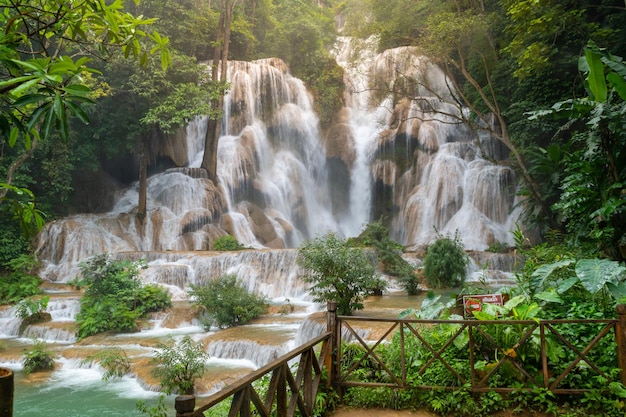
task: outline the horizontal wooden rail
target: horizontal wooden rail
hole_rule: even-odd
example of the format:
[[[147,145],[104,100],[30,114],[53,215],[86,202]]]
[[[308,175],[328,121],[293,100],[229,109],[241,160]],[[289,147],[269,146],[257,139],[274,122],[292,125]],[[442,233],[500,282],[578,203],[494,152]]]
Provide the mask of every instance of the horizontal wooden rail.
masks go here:
[[[239,416],[246,417],[254,415],[267,416],[275,409],[277,417],[289,417],[294,416],[297,409],[302,417],[312,416],[316,395],[319,389],[323,374],[329,361],[332,346],[331,341],[332,332],[327,332],[251,373],[240,380],[203,400],[203,404],[196,408],[195,396],[183,395],[177,397],[175,405],[178,417],[201,417],[205,411],[219,403],[232,397],[229,417]],[[270,374],[271,378],[268,390],[263,400],[252,384]],[[299,358],[295,375],[288,363]],[[314,351],[321,344],[319,352]],[[253,409],[257,411],[253,415]]]
[[[469,387],[470,391],[478,393],[492,391],[507,393],[520,390],[546,389],[555,394],[580,394],[589,390],[572,387],[565,383],[567,377],[581,367],[590,370],[608,382],[613,381],[594,360],[593,352],[601,347],[615,349],[621,382],[626,385],[626,305],[617,305],[618,319],[502,320],[444,320],[390,319],[336,315],[336,303],[328,303],[327,332],[207,398],[197,408],[194,396],[180,396],[176,398],[176,417],[202,417],[203,413],[223,401],[231,399],[228,417],[275,416],[280,417],[313,416],[316,396],[325,387],[321,385],[323,377],[327,377],[327,384],[340,394],[348,387],[387,387],[397,389],[452,390]],[[407,341],[419,344],[420,348],[429,355],[412,375],[416,380],[408,381],[408,369],[415,363],[407,363]],[[420,383],[419,378],[434,365],[444,366],[440,370],[450,373],[452,382],[448,384],[428,385]],[[493,375],[506,368],[518,373],[525,382],[525,386],[499,386]],[[587,341],[567,339],[565,330],[572,326],[590,326],[594,326],[594,335]],[[548,340],[559,345],[569,357],[567,364],[551,364],[548,352]],[[399,338],[400,358],[394,363],[386,363],[382,351],[395,336]],[[452,331],[448,339],[434,343],[423,333],[435,326],[448,326]],[[354,343],[363,354],[346,365],[342,351]],[[378,380],[358,380],[355,370],[375,368]],[[461,336],[468,338],[457,341],[467,345],[468,351],[453,358],[448,351]],[[357,331],[359,325],[366,329],[374,327],[383,334],[374,340],[365,340],[364,331]],[[253,383],[269,375],[271,379],[266,393],[258,393]],[[497,331],[514,328],[518,336],[503,343]],[[530,361],[523,359],[525,348],[533,354]],[[537,339],[539,337],[539,354],[537,355]],[[489,369],[483,366],[489,360]],[[297,359],[297,367],[291,364]]]
[[[590,358],[589,353],[613,331],[616,339],[611,338],[610,343],[617,352],[615,368],[622,363],[620,358],[625,354],[618,348],[623,331],[617,319],[499,320],[471,320],[462,319],[448,320],[392,319],[346,316],[337,316],[336,343],[337,362],[341,360],[346,342],[356,344],[364,353],[343,369],[338,367],[333,385],[341,390],[350,387],[376,387],[455,390],[467,386],[472,392],[530,390],[543,387],[556,394],[578,394],[589,390],[561,385],[578,366],[589,367],[599,376],[610,382],[611,378]],[[421,376],[435,365],[441,365],[450,375],[453,382],[449,385],[422,385],[407,381],[407,341],[410,337],[430,356],[414,374]],[[580,326],[597,325],[596,336],[579,348],[558,330],[563,326]],[[468,334],[466,366],[460,371],[443,355],[463,333]],[[573,357],[557,375],[552,375],[553,367],[548,359],[547,344],[549,338],[551,343],[556,343]],[[512,369],[526,382],[526,387],[496,386],[491,383],[495,374],[506,366]],[[437,347],[424,336],[424,331],[440,325],[456,325],[458,329]],[[394,335],[399,336],[400,364],[395,363],[395,373],[392,364],[386,363],[379,352],[379,347],[389,344]],[[539,358],[530,370],[527,362],[517,357],[518,350],[530,347],[530,340],[538,337],[540,346],[531,345],[539,351]],[[504,345],[491,335],[490,331],[497,333],[496,327],[501,329],[514,327],[518,331],[517,338]],[[368,327],[370,323],[377,323],[377,329],[383,335],[367,341],[359,333],[356,326]],[[368,374],[356,370],[367,370],[368,366],[376,371],[380,381],[364,380],[358,375]],[[484,363],[490,353],[490,369],[486,371],[477,367],[481,353],[480,361]]]

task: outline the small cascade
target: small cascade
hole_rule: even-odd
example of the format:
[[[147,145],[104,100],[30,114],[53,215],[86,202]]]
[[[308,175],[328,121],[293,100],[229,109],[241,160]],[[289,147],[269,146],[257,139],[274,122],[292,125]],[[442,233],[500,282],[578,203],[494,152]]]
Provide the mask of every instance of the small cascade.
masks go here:
[[[290,344],[280,345],[263,345],[251,340],[217,340],[211,342],[208,347],[207,352],[210,356],[222,359],[233,359],[246,360],[252,362],[258,367],[268,364],[284,354],[288,353],[292,346]]]
[[[71,322],[75,321],[76,314],[80,311],[80,297],[59,297],[51,296],[46,309],[46,312],[50,313],[53,322]]]
[[[249,291],[258,293],[270,298],[276,298],[285,297],[295,299],[306,299],[308,287],[299,277],[301,273],[296,261],[298,250],[244,250],[235,252],[174,252],[161,254],[154,252],[146,254],[140,252],[123,254],[125,258],[136,259],[145,258],[148,262],[148,268],[142,272],[142,278],[144,282],[150,282],[172,286],[176,286],[175,294],[184,298],[177,290],[187,290],[193,285],[201,285],[220,276],[227,274],[234,274]]]
[[[29,325],[24,331],[21,337],[29,338],[35,340],[42,340],[48,343],[75,343],[77,340],[75,333],[77,329],[72,325],[66,326],[51,322],[49,323],[42,323]]]
[[[3,338],[15,337],[19,336],[19,332],[22,319],[16,316],[16,311],[15,307],[9,306],[0,306],[0,339]]]

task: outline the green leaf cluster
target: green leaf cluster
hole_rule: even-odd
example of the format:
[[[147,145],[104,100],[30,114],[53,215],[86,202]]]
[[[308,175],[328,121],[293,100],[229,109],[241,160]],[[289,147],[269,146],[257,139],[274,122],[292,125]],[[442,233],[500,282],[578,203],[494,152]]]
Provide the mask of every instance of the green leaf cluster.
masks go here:
[[[131,370],[130,360],[124,350],[119,347],[112,347],[88,356],[82,363],[88,363],[97,362],[101,367],[105,369],[105,372],[102,377],[102,380],[107,381],[113,378],[120,378],[129,373]]]
[[[226,235],[216,238],[213,242],[213,249],[216,251],[233,251],[243,249],[243,247],[237,240],[234,236],[230,235]]]
[[[16,303],[24,299],[41,293],[40,285],[43,281],[33,272],[38,264],[34,256],[30,255],[19,255],[8,262],[8,266],[11,271],[9,274],[3,276],[0,282],[0,304],[11,304]]]
[[[76,318],[78,326],[77,335],[79,339],[107,331],[120,332],[131,332],[137,330],[137,320],[150,312],[162,310],[171,306],[171,298],[165,289],[154,285],[143,285],[139,279],[139,271],[145,263],[113,259],[108,253],[95,256],[80,264],[82,277],[78,285],[86,287],[84,294],[80,301],[81,309]]]
[[[433,244],[428,246],[423,262],[424,272],[428,285],[434,288],[453,287],[458,286],[464,283],[467,272],[467,268],[469,261],[457,232],[454,236],[447,236],[439,235]]]
[[[419,277],[415,272],[415,268],[407,261],[402,256],[402,245],[392,240],[389,235],[389,231],[382,218],[366,225],[366,227],[356,240],[356,241],[365,246],[372,247],[376,250],[377,257],[383,268],[383,272],[397,278],[402,288],[406,291],[408,295],[415,295],[420,292],[419,283]]]
[[[50,296],[45,296],[37,299],[29,298],[21,300],[16,306],[16,311],[15,313],[17,317],[24,319],[37,315],[45,311],[49,302]]]
[[[192,287],[190,294],[194,299],[193,303],[202,310],[202,323],[207,331],[213,326],[221,328],[230,327],[245,324],[267,311],[267,301],[264,296],[250,292],[240,282],[235,275],[222,275],[204,285]]]
[[[375,291],[380,292],[386,287],[386,283],[377,274],[374,264],[375,260],[374,253],[363,248],[353,246],[347,241],[331,233],[311,240],[305,243],[299,248],[298,263],[303,270],[302,280],[310,285],[309,291],[314,301],[324,303],[332,301],[337,303],[337,313],[343,315],[350,315],[356,310],[363,309],[363,301],[365,297]]]
[[[28,374],[39,371],[50,370],[54,368],[56,355],[47,345],[45,341],[36,341],[31,349],[25,352],[23,359],[24,371]]]
[[[154,359],[156,366],[153,370],[153,374],[160,381],[161,386],[165,393],[193,394],[195,380],[203,376],[207,369],[207,362],[209,355],[204,351],[204,347],[201,341],[195,341],[188,335],[177,341],[170,339],[168,343],[159,344]]]

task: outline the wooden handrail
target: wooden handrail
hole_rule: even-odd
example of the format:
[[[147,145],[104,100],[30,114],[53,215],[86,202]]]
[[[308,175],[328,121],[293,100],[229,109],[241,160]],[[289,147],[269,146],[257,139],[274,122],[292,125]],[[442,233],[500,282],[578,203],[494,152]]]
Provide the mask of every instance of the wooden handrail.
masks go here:
[[[327,332],[302,345],[296,349],[280,357],[221,390],[204,399],[202,405],[196,408],[195,397],[186,395],[176,397],[176,403],[177,417],[203,417],[203,412],[232,396],[234,401],[252,401],[257,408],[261,407],[257,396],[249,391],[254,382],[271,373],[288,372],[285,367],[291,360],[301,356],[306,356],[306,364],[300,364],[297,377],[282,375],[273,377],[268,395],[274,400],[274,396],[279,397],[285,393],[276,391],[281,384],[275,381],[275,378],[284,378],[282,383],[283,389],[290,388],[295,402],[300,404],[290,405],[290,408],[304,407],[304,401],[297,398],[303,395],[310,401],[316,398],[309,393],[293,392],[298,390],[298,384],[306,380],[308,385],[316,382],[318,386],[312,387],[317,390],[326,358],[330,353],[332,332]],[[323,344],[317,366],[311,358],[311,352],[319,343]],[[234,415],[246,416],[250,414],[242,409]],[[315,382],[309,372],[314,373],[319,376]],[[265,404],[265,408],[270,408],[272,404]],[[310,369],[301,369],[302,365]],[[308,408],[313,404],[307,403]],[[284,415],[293,415],[293,413]]]
[[[548,389],[555,394],[578,394],[588,391],[584,389],[560,388],[559,385],[581,361],[602,376],[608,378],[589,357],[589,352],[614,329],[618,365],[621,370],[621,382],[626,384],[626,305],[617,306],[618,319],[496,320],[467,320],[388,319],[352,316],[337,316],[335,303],[328,303],[327,331],[319,336],[203,400],[203,404],[196,408],[194,396],[180,396],[176,398],[176,417],[202,417],[204,411],[229,398],[233,398],[229,417],[247,417],[252,415],[252,407],[261,416],[269,416],[271,410],[279,417],[292,417],[298,412],[304,417],[312,416],[315,401],[324,372],[328,379],[328,384],[339,393],[346,387],[385,387],[398,388],[454,390],[469,384],[471,391],[477,393],[491,391],[506,393],[520,389],[509,387],[490,387],[487,382],[495,372],[507,362],[538,387]],[[542,376],[541,381],[535,380],[524,367],[524,363],[516,361],[513,355],[505,354],[495,362],[495,367],[477,378],[475,351],[477,337],[497,350],[512,348],[499,345],[484,329],[489,326],[527,326],[513,345],[513,349],[520,349],[537,330],[540,337],[540,369],[535,369]],[[412,335],[433,355],[421,368],[418,374],[423,374],[428,367],[437,362],[446,367],[459,382],[453,386],[433,386],[411,385],[407,383],[405,339]],[[464,330],[469,334],[469,369],[471,378],[467,380],[449,364],[443,356],[444,352]],[[576,356],[550,384],[546,343],[548,335],[552,335]],[[400,330],[401,374],[396,376],[376,352],[376,348],[385,342],[395,328]],[[578,347],[562,336],[557,327],[561,325],[587,325],[592,324],[605,325],[585,347]],[[386,373],[390,380],[383,382],[354,381],[346,379],[366,358]],[[421,335],[421,326],[443,325],[458,324],[459,328],[442,346],[434,347]],[[364,355],[343,373],[340,367],[344,331],[363,347]],[[347,322],[389,323],[391,327],[377,340],[367,341]],[[252,384],[268,374],[272,375],[266,398],[261,399]],[[288,363],[299,356],[300,360],[295,376]],[[321,344],[321,348],[317,357],[314,349]]]
[[[338,316],[336,320],[339,328],[336,332],[338,336],[337,349],[341,350],[342,338],[346,333],[363,351],[363,355],[333,380],[334,387],[340,390],[349,387],[378,387],[456,390],[461,386],[469,386],[472,392],[494,391],[499,392],[511,392],[515,388],[507,387],[489,387],[488,382],[501,366],[507,363],[524,375],[530,383],[538,387],[548,389],[556,394],[578,394],[589,390],[568,387],[562,388],[558,386],[580,362],[584,362],[601,376],[611,380],[588,356],[589,352],[615,328],[615,343],[623,379],[626,373],[622,364],[626,363],[626,353],[622,347],[626,338],[626,334],[620,324],[620,319],[626,319],[626,315],[616,319],[565,319],[543,320],[486,320],[464,319],[445,320],[433,319],[397,319],[350,316]],[[480,337],[487,345],[496,350],[506,351],[512,346],[500,346],[484,329],[493,326],[524,326],[523,330],[513,345],[515,349],[525,346],[535,331],[539,332],[541,348],[540,352],[541,380],[536,380],[527,370],[522,362],[506,354],[497,359],[491,369],[477,378],[476,359],[474,354],[476,347],[476,337]],[[432,365],[438,363],[447,369],[457,382],[450,386],[411,385],[407,383],[405,364],[406,350],[406,339],[413,335],[431,356],[416,373],[421,376]],[[562,346],[572,352],[575,357],[550,385],[548,382],[549,368],[545,341],[548,333],[557,339]],[[468,380],[453,368],[443,356],[443,353],[463,331],[469,331],[468,346],[469,351],[468,368],[471,378]],[[402,369],[397,376],[393,373],[375,351],[376,347],[382,344],[394,329],[399,329],[400,335],[399,343]],[[604,325],[586,346],[578,348],[562,336],[556,329],[559,325],[594,325]],[[420,324],[424,329],[443,324],[448,325],[458,325],[459,329],[438,347],[434,347],[422,336]],[[388,323],[389,327],[380,338],[366,342],[354,329],[353,324],[358,322],[381,323]],[[354,371],[367,360],[379,367],[388,380],[379,382],[363,381],[354,378]],[[524,389],[533,390],[533,386]]]

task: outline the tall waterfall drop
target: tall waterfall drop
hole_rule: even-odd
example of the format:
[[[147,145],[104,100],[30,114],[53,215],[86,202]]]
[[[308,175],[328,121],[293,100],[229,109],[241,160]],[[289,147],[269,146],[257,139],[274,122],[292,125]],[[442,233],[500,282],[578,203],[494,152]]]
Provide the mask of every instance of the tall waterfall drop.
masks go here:
[[[389,222],[392,238],[409,247],[429,245],[438,233],[458,233],[467,249],[482,250],[495,241],[511,243],[511,233],[518,216],[515,207],[515,174],[510,168],[490,162],[508,157],[491,137],[477,136],[460,122],[463,110],[455,104],[443,71],[408,46],[376,54],[371,43],[355,48],[351,39],[340,37],[334,52],[338,63],[345,69],[346,105],[329,128],[321,133],[313,102],[302,81],[292,76],[281,59],[229,63],[228,79],[232,86],[227,94],[218,150],[218,186],[214,185],[200,168],[206,131],[206,118],[190,122],[181,140],[161,144],[160,154],[184,154],[185,162],[148,178],[148,214],[142,223],[135,216],[139,185],[120,191],[112,210],[103,214],[82,214],[51,222],[40,235],[36,253],[45,266],[42,276],[52,281],[66,282],[75,276],[78,262],[101,252],[205,251],[214,239],[229,232],[245,246],[260,249],[281,249],[298,247],[305,240],[327,232],[337,232],[347,237],[358,235],[366,223],[383,217]],[[418,80],[412,87],[405,80]],[[405,94],[398,94],[398,85]]]

